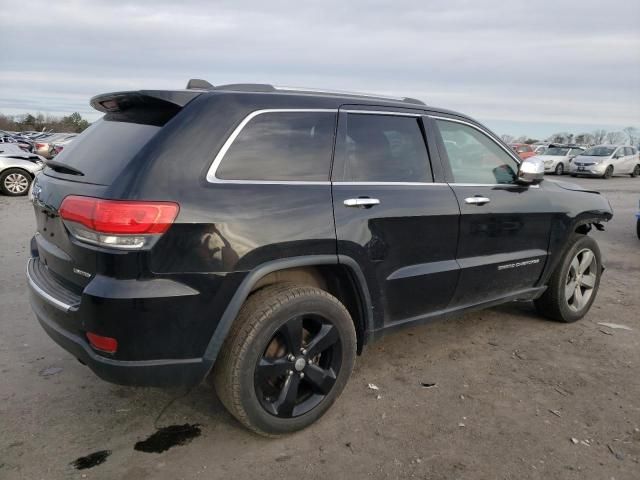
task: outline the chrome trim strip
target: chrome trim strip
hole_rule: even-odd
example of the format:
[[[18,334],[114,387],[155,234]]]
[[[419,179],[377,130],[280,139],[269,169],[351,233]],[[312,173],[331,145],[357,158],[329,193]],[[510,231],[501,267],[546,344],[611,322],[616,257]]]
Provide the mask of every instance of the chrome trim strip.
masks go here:
[[[540,188],[540,184],[532,185],[522,185],[517,183],[503,184],[493,184],[471,183],[457,183],[453,182],[449,184],[450,186],[469,187],[523,187],[536,188]]]
[[[392,111],[367,110],[346,109],[340,109],[340,113],[341,112],[356,114],[361,114],[384,115],[397,116],[420,117],[428,115],[425,113],[402,112]]]
[[[53,306],[61,310],[66,313],[73,309],[74,310],[77,308],[73,305],[69,305],[57,299],[45,291],[37,285],[29,273],[29,266],[36,260],[33,257],[28,260],[26,272],[26,276],[30,286],[32,287],[33,291]]]
[[[330,185],[330,181],[298,181],[254,180],[235,180],[219,179],[216,175],[217,170],[222,160],[232,144],[247,124],[254,118],[259,115],[267,113],[312,112],[337,113],[339,109],[265,109],[254,111],[247,115],[235,129],[227,139],[215,157],[213,162],[206,175],[206,180],[210,183],[245,184],[304,185]]]
[[[458,123],[466,125],[471,127],[479,131],[495,141],[497,145],[507,153],[508,153],[510,157],[514,159],[519,166],[523,160],[516,156],[512,150],[506,148],[502,145],[497,137],[486,130],[485,129],[466,121],[439,116],[427,114],[430,118]]]
[[[355,181],[337,181],[333,182],[333,186],[357,186],[361,185],[370,186],[448,186],[448,183],[426,182],[384,182],[362,181],[361,182]]]

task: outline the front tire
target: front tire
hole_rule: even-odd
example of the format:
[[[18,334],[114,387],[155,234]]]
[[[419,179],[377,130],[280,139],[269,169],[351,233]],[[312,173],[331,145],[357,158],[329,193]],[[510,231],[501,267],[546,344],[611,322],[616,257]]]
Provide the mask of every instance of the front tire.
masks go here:
[[[555,169],[555,175],[560,176],[562,176],[564,173],[564,166],[562,163],[558,163],[558,164]]]
[[[609,179],[612,177],[614,169],[612,165],[609,165],[606,169],[603,176],[604,179]]]
[[[640,174],[640,165],[635,165],[635,166],[631,174],[629,175],[633,178],[638,177]]]
[[[265,436],[278,436],[305,428],[320,418],[330,407],[342,391],[352,371],[356,354],[356,336],[353,322],[347,310],[339,300],[319,288],[288,283],[283,283],[265,287],[252,294],[242,308],[221,350],[212,375],[214,387],[221,401],[230,413],[250,430]]]
[[[9,168],[0,174],[0,189],[5,195],[12,196],[22,196],[27,194],[32,180],[31,176],[25,171],[19,168]]]
[[[599,286],[602,271],[601,254],[597,243],[590,236],[577,234],[572,237],[570,246],[566,252],[562,261],[556,268],[549,281],[547,289],[541,297],[534,302],[537,309],[540,314],[550,319],[567,323],[575,322],[585,316],[595,299]]]

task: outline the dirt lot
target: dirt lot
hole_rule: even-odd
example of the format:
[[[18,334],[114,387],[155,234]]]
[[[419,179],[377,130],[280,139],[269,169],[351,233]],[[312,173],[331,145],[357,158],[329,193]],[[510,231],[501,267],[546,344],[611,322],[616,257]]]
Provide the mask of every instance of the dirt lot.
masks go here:
[[[357,362],[356,369],[342,397],[319,423],[300,433],[278,440],[266,440],[247,432],[226,413],[209,386],[203,385],[181,397],[181,392],[120,387],[103,382],[50,340],[38,325],[29,308],[24,273],[34,221],[28,200],[0,197],[0,479],[107,478],[111,479],[244,478],[314,478],[545,479],[640,479],[640,240],[636,238],[634,213],[640,198],[640,180],[627,178],[576,181],[605,193],[616,212],[606,231],[594,234],[604,253],[607,267],[598,298],[588,317],[576,324],[566,325],[540,320],[530,304],[514,304],[402,331],[371,346]],[[200,435],[161,453],[148,453],[134,449],[135,443],[146,439],[160,427],[199,423]],[[92,468],[78,470],[72,464],[77,458],[105,450],[106,461]],[[602,327],[596,322],[613,322],[627,325],[632,331]],[[378,392],[367,388],[369,382],[379,386]],[[429,389],[421,383],[436,383]]]

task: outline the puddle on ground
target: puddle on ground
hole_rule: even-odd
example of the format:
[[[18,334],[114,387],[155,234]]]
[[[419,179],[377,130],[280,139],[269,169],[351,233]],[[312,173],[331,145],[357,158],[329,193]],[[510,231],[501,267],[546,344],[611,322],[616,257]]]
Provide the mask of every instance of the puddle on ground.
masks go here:
[[[80,470],[92,468],[105,462],[108,456],[112,453],[111,450],[101,450],[103,451],[98,451],[84,457],[80,457],[71,463],[76,469]]]
[[[182,425],[172,425],[165,427],[159,429],[145,440],[137,442],[134,447],[135,450],[150,453],[161,453],[175,446],[186,444],[201,434],[200,424],[186,424]]]

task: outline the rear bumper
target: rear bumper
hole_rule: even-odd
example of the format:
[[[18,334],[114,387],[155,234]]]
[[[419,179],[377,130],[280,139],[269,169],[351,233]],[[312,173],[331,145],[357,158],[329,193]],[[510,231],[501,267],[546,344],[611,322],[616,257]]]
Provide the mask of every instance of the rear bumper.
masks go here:
[[[111,358],[93,350],[86,338],[87,322],[83,317],[79,297],[56,287],[55,282],[48,282],[37,271],[37,258],[31,258],[28,263],[27,270],[31,306],[39,322],[50,337],[58,344],[86,365],[99,377],[110,382],[123,385],[150,386],[166,387],[173,386],[192,386],[201,382],[211,367],[211,363],[202,358],[156,359],[146,360],[130,360]]]

